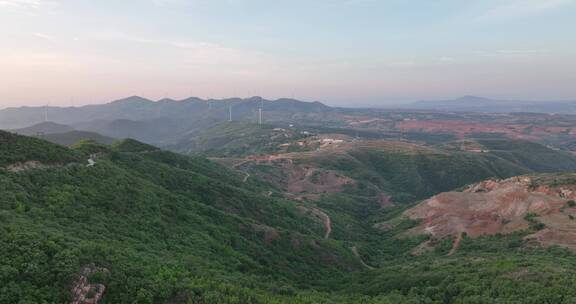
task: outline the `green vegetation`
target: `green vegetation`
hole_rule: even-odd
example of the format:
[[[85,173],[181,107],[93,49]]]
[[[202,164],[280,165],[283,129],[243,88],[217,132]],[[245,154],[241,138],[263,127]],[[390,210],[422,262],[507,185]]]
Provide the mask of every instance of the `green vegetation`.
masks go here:
[[[123,139],[125,140],[120,140],[115,142],[112,144],[112,148],[117,151],[124,152],[150,152],[159,150],[158,148],[147,144],[142,143],[138,141],[131,139]]]
[[[524,217],[524,219],[530,223],[530,229],[537,231],[544,229],[546,227],[545,224],[542,223],[537,220],[537,217],[539,217],[539,215],[535,213],[527,213]]]
[[[466,155],[456,159],[436,154],[381,154],[362,150],[341,158],[325,159],[323,163],[369,182],[341,193],[326,194],[317,202],[295,202],[261,194],[274,188],[255,179],[243,183],[242,176],[202,157],[185,157],[130,140],[108,146],[85,140],[68,149],[35,139],[0,132],[0,165],[4,167],[19,162],[36,160],[52,166],[14,172],[0,168],[0,303],[65,303],[70,301],[70,289],[75,277],[85,265],[95,265],[109,271],[90,275],[90,282],[106,284],[106,293],[101,303],[326,303],[571,303],[575,301],[576,260],[570,252],[556,247],[545,250],[527,246],[523,238],[529,231],[471,239],[464,234],[457,253],[447,257],[453,239],[432,240],[425,236],[409,236],[404,233],[416,223],[400,215],[416,198],[443,187],[442,182],[455,181],[446,187],[496,172],[468,163]],[[405,194],[407,204],[381,208],[368,196],[377,193],[376,185]],[[301,206],[322,208],[331,218],[333,231],[330,239],[324,239],[324,225],[301,211]],[[413,256],[414,247],[429,240],[436,248]],[[94,166],[86,166],[90,155],[97,161]],[[528,215],[527,220],[536,222],[534,215]],[[408,177],[415,172],[422,172],[416,177]],[[351,251],[356,246],[359,258]]]
[[[247,189],[237,188],[242,183],[233,174],[222,167],[203,159],[188,158],[161,151],[128,152],[139,145],[118,145],[98,158],[95,166],[90,167],[80,164],[24,171],[16,173],[0,170],[0,274],[0,303],[66,302],[72,278],[84,265],[93,263],[110,271],[106,303],[147,303],[168,301],[196,285],[227,290],[225,282],[232,283],[242,279],[246,284],[237,285],[240,302],[253,294],[243,295],[241,285],[260,290],[275,290],[276,286],[285,286],[288,291],[299,286],[312,286],[323,277],[338,276],[361,267],[348,249],[336,241],[324,241],[316,232],[317,223],[301,215],[294,203],[266,198]],[[89,141],[75,145],[76,150],[60,149],[80,160],[89,157],[84,153],[103,148]],[[61,148],[47,143],[18,136],[12,138],[15,145],[29,143],[41,145],[44,151]],[[217,297],[201,295],[215,304]],[[2,163],[10,163],[13,159],[7,158]]]
[[[280,144],[291,143],[308,137],[308,135],[302,134],[299,130],[291,128],[280,128],[270,125],[261,125],[237,122],[227,122],[215,126],[192,134],[176,143],[167,147],[168,149],[182,153],[189,154],[193,154],[202,153],[206,155],[217,156],[239,156],[253,154],[268,153],[272,153],[281,151]],[[296,145],[292,145],[285,148],[290,152],[302,151],[302,148]]]
[[[516,165],[529,168],[536,172],[549,172],[570,171],[576,169],[576,159],[569,153],[561,151],[555,151],[541,144],[525,141],[506,139],[498,140],[477,140],[480,144],[490,151],[491,154]]]
[[[99,143],[106,144],[110,144],[114,142],[114,139],[109,137],[103,136],[97,133],[84,131],[70,131],[65,133],[47,134],[42,135],[38,137],[44,140],[61,145],[65,146],[69,146],[74,144],[81,140],[91,140]]]
[[[396,151],[380,151],[376,149],[359,149],[348,153],[310,160],[323,167],[340,171],[346,175],[364,183],[366,188],[372,186],[393,196],[394,201],[406,203],[425,198],[440,192],[447,191],[472,183],[492,177],[502,178],[529,173],[530,168],[517,166],[506,161],[495,157],[462,153],[420,152],[414,153],[400,150]]]
[[[37,161],[46,165],[62,165],[81,160],[78,154],[63,147],[56,145],[48,145],[45,141],[30,137],[25,137],[6,132],[0,131],[0,167],[31,161]]]

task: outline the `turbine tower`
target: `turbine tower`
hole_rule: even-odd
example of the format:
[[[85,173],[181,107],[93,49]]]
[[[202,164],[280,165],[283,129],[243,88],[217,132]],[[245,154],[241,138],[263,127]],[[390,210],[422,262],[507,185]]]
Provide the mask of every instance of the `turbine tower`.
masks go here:
[[[259,112],[258,123],[260,125],[262,125],[262,108],[259,108]]]
[[[232,122],[232,104],[230,104],[229,107],[229,116],[228,121],[231,122]]]
[[[261,125],[262,125],[263,119],[263,112],[264,100],[261,96],[261,101],[260,106],[258,110],[258,124]]]

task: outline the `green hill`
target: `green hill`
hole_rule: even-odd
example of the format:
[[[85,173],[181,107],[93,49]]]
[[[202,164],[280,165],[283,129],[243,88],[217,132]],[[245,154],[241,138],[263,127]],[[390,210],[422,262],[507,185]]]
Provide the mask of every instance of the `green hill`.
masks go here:
[[[307,137],[307,135],[296,129],[288,128],[280,128],[270,125],[260,125],[248,123],[236,122],[228,122],[219,124],[207,129],[192,133],[187,136],[183,136],[177,143],[167,146],[167,149],[181,153],[190,154],[195,154],[200,153],[215,156],[238,156],[254,154],[279,152],[281,150],[279,146],[284,143],[293,142]]]
[[[522,141],[513,141],[507,144],[499,143],[500,149],[487,152],[472,152],[446,147],[429,147],[401,142],[356,140],[356,141],[322,149],[318,151],[295,153],[279,156],[273,160],[248,158],[243,161],[237,161],[228,165],[269,183],[277,193],[292,197],[304,199],[320,208],[331,216],[334,228],[332,233],[335,238],[357,242],[371,239],[374,233],[371,220],[376,220],[382,216],[383,209],[400,210],[406,206],[441,192],[449,191],[466,185],[490,178],[504,178],[536,172],[576,171],[575,157],[563,152],[553,150],[541,145]]]
[[[110,144],[115,141],[113,138],[105,136],[99,134],[94,132],[82,131],[69,131],[71,132],[62,133],[46,134],[38,136],[40,138],[50,142],[65,146],[69,146],[74,144],[82,140],[91,140],[103,144]]]
[[[433,147],[401,142],[374,140],[357,140],[310,152],[295,153],[281,156],[279,161],[251,161],[239,168],[268,181],[280,180],[290,171],[282,159],[289,160],[294,166],[302,168],[315,168],[335,171],[356,181],[356,187],[345,187],[346,193],[373,196],[382,191],[391,196],[395,202],[410,202],[492,177],[503,178],[535,172],[562,172],[576,170],[576,157],[566,152],[554,150],[539,144],[525,141],[503,140],[480,140],[484,150],[473,152],[460,149],[457,143]]]
[[[277,286],[312,286],[323,277],[336,276],[362,268],[357,260],[344,245],[336,241],[323,240],[322,226],[302,214],[294,203],[266,197],[258,193],[258,185],[246,185],[233,173],[218,165],[201,158],[189,158],[158,150],[150,150],[144,145],[132,141],[124,142],[98,157],[94,166],[86,166],[84,161],[88,158],[82,145],[71,150],[36,139],[1,132],[0,164],[7,165],[32,158],[55,165],[15,172],[0,169],[0,270],[0,303],[66,302],[69,296],[71,282],[84,266],[93,264],[107,269],[109,276],[94,278],[107,286],[105,303],[128,303],[134,301],[141,303],[168,301],[180,293],[195,290],[193,296],[210,298],[209,291],[198,286],[222,284],[243,281],[232,286],[271,290]],[[64,166],[69,160],[76,163]]]
[[[43,122],[28,127],[19,129],[11,130],[11,132],[16,133],[21,135],[32,136],[48,134],[64,133],[74,131],[74,128],[69,126],[60,124],[53,122]]]
[[[75,152],[58,145],[48,143],[42,140],[30,137],[26,137],[2,131],[0,131],[0,167],[5,167],[9,165],[16,165],[27,162],[38,162],[47,165],[64,165],[72,162],[76,162],[80,160],[79,155]]]
[[[573,253],[557,248],[542,249],[527,246],[520,234],[488,236],[475,239],[464,238],[456,255],[447,256],[452,240],[436,240],[435,249],[423,255],[413,256],[414,247],[426,240],[426,236],[407,236],[404,232],[418,224],[399,216],[410,204],[382,208],[373,206],[366,193],[376,186],[397,191],[415,198],[450,184],[456,185],[486,174],[512,174],[514,170],[533,170],[498,158],[492,167],[488,166],[490,154],[447,151],[402,144],[377,148],[356,142],[353,149],[298,159],[296,163],[322,165],[362,179],[358,188],[327,195],[315,202],[285,200],[274,193],[277,189],[255,178],[243,179],[244,175],[201,157],[186,157],[131,140],[122,141],[110,146],[84,141],[67,148],[37,139],[0,131],[0,303],[69,303],[72,298],[71,290],[82,273],[90,285],[87,296],[94,296],[105,286],[104,296],[98,303],[364,303],[570,303],[576,296],[572,284],[576,274]],[[13,164],[35,161],[45,165],[12,170]],[[322,222],[322,211],[331,221],[331,235]]]

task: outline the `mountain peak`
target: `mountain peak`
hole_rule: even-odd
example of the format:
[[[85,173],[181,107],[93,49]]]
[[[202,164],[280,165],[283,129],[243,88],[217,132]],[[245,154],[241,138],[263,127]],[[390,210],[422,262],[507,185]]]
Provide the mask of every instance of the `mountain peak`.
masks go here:
[[[38,133],[51,134],[58,133],[62,133],[69,132],[75,129],[67,125],[56,123],[57,122],[45,121],[47,122],[42,122],[25,128],[17,129],[12,130],[12,132],[23,135],[35,135]]]
[[[132,96],[122,99],[121,99],[111,102],[111,104],[127,104],[146,103],[150,103],[154,101],[138,96]]]
[[[475,96],[468,95],[456,99],[455,101],[462,102],[489,102],[493,100],[487,98]]]
[[[156,147],[155,146],[149,145],[136,140],[128,138],[129,139],[124,139],[113,143],[112,146],[115,150],[122,152],[148,152],[160,150]]]

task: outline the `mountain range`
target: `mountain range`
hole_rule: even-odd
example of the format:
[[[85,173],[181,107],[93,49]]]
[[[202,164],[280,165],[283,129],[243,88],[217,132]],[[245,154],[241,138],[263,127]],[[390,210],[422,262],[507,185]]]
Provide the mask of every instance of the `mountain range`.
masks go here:
[[[261,106],[265,114],[265,122],[270,123],[281,122],[286,123],[292,122],[313,123],[318,121],[318,116],[326,116],[332,109],[318,102],[304,102],[291,99],[265,100],[259,96],[246,99],[234,98],[222,100],[203,100],[196,98],[190,98],[178,101],[169,99],[164,99],[156,102],[140,97],[130,97],[105,104],[76,107],[34,107],[8,108],[0,111],[0,129],[19,129],[46,122],[52,122],[68,126],[79,131],[86,131],[95,132],[112,138],[134,138],[149,143],[161,146],[178,143],[181,137],[188,133],[211,127],[230,120],[256,123],[258,110]]]

